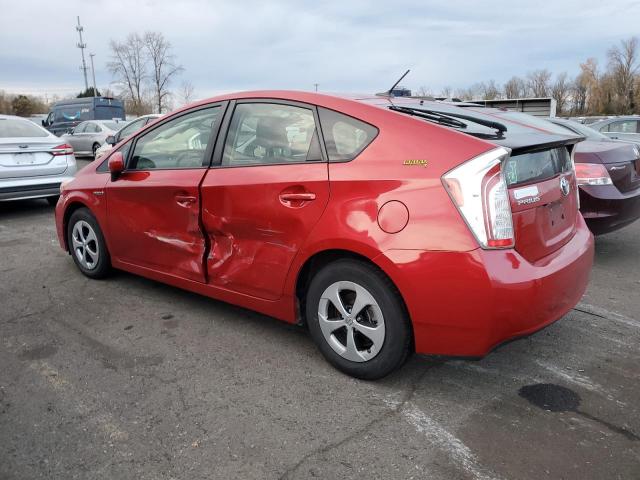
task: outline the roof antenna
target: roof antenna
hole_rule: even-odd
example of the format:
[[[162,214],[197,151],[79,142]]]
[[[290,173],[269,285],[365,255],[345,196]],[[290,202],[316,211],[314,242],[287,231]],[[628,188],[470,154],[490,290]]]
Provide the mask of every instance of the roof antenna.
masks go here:
[[[407,69],[407,70],[393,85],[390,89],[386,92],[388,96],[393,96],[392,92],[395,88],[406,76],[410,71],[410,69]]]

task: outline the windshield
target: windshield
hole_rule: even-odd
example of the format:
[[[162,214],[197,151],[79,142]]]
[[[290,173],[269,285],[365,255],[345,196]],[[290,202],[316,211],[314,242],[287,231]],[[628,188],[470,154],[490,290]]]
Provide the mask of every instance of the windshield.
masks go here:
[[[0,118],[0,138],[10,138],[43,137],[49,136],[49,133],[32,122],[25,120],[5,118]]]
[[[610,141],[609,137],[585,125],[572,121],[568,120],[561,123],[557,123],[557,125],[584,136],[589,140],[596,141]]]

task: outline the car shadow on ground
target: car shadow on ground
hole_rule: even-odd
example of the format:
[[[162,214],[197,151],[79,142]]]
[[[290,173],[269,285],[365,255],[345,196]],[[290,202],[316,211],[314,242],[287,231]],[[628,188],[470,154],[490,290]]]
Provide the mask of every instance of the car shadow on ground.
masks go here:
[[[50,205],[49,204],[46,199],[31,199],[27,200],[18,200],[14,201],[0,202],[0,220],[6,220],[16,218],[27,218],[40,215],[44,212],[50,211],[53,216],[55,207]]]

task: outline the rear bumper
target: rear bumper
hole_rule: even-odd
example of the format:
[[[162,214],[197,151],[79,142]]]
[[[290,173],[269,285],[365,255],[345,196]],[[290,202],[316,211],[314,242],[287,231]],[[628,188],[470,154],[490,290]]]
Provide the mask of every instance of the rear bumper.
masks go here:
[[[60,195],[60,184],[65,181],[72,180],[74,171],[70,173],[68,168],[64,175],[40,177],[33,177],[5,180],[0,181],[0,201],[8,201],[47,197]]]
[[[581,216],[576,233],[572,240],[554,253],[534,263],[530,263],[514,250],[475,250],[467,252],[422,252],[403,250],[389,251],[377,259],[383,268],[395,269],[393,277],[403,296],[413,322],[416,353],[471,357],[482,357],[498,345],[511,339],[528,335],[559,319],[578,303],[586,288],[593,260],[594,241]]]
[[[640,189],[625,193],[621,193],[614,185],[602,185],[600,186],[580,186],[580,193],[581,211],[590,230],[596,235],[608,233],[624,227],[640,218]]]

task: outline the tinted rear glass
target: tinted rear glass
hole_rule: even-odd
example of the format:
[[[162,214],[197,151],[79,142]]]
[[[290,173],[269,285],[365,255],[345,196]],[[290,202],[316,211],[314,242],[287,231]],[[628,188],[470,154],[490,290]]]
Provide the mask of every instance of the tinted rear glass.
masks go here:
[[[565,146],[553,149],[537,152],[523,154],[510,157],[506,162],[504,166],[504,171],[508,187],[518,185],[537,182],[549,179],[563,172],[571,171],[571,160],[569,152]]]
[[[96,106],[95,111],[95,115],[94,119],[99,120],[104,120],[116,118],[123,119],[125,118],[124,111],[123,107],[115,106]]]
[[[47,132],[28,120],[10,119],[0,118],[0,138],[14,138],[37,137],[46,137],[50,134]]]

